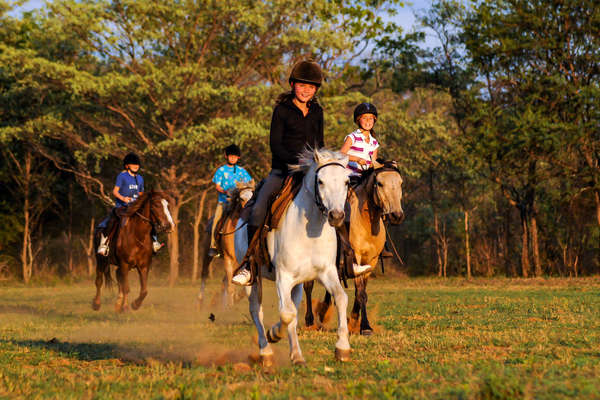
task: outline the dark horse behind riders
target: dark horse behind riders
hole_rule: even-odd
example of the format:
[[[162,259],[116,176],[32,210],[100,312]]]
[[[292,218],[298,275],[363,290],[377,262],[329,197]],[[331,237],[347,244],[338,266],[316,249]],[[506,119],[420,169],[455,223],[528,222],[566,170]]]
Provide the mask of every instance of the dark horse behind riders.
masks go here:
[[[128,310],[127,296],[130,290],[128,280],[128,274],[131,269],[137,269],[140,280],[140,292],[138,298],[130,305],[134,310],[139,308],[147,294],[147,278],[153,254],[152,248],[151,231],[153,226],[157,233],[164,231],[170,232],[175,227],[169,208],[169,196],[162,192],[150,191],[145,193],[132,203],[119,215],[120,220],[118,229],[110,244],[110,250],[108,258],[97,254],[96,278],[95,282],[97,291],[91,307],[95,310],[99,310],[101,305],[101,288],[104,280],[108,287],[111,282],[110,264],[117,265],[116,273],[119,289],[119,293],[115,308],[118,313]],[[100,240],[100,231],[97,231],[94,239],[96,248]]]

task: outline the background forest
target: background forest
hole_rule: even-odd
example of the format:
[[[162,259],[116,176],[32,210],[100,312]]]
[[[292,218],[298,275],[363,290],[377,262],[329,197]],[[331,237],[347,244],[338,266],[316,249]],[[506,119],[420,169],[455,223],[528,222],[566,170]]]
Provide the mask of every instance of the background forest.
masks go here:
[[[396,0],[313,0],[298,2],[279,0],[178,0],[136,1],[56,0],[30,12],[16,12],[20,2],[0,1],[0,279],[46,280],[56,277],[80,279],[93,272],[92,228],[113,205],[110,194],[124,155],[131,150],[140,154],[146,186],[169,191],[176,201],[170,207],[178,226],[168,237],[168,251],[162,251],[153,264],[154,272],[168,277],[171,286],[180,278],[196,280],[205,224],[217,197],[210,181],[216,168],[224,162],[223,148],[234,141],[242,148],[242,163],[258,181],[270,167],[269,126],[275,97],[288,89],[287,78],[294,61],[311,57],[322,65],[328,78],[318,94],[325,111],[325,145],[337,149],[353,127],[352,112],[357,103],[370,100],[381,111],[375,129],[385,158],[398,160],[404,177],[405,222],[391,231],[405,264],[399,268],[412,275],[467,276],[579,276],[600,272],[600,8],[591,0],[541,0],[435,1],[419,15],[416,30],[405,32],[394,22],[394,16],[405,4]],[[436,35],[437,47],[426,46],[426,32]]]

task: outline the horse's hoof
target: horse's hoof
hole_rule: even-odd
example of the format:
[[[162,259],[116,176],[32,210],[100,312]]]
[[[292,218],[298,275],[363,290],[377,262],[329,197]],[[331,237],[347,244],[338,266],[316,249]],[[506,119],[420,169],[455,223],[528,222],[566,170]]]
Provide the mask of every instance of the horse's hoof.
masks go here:
[[[292,365],[297,366],[305,366],[306,364],[306,360],[305,362],[304,358],[300,358],[296,359],[293,359],[292,361]]]
[[[305,326],[305,330],[310,331],[317,331],[322,330],[322,326],[319,326],[315,324],[311,324],[313,325],[307,325]]]
[[[367,337],[372,335],[373,334],[373,330],[369,328],[368,329],[364,329],[360,331],[360,334]]]
[[[274,364],[274,358],[273,354],[267,354],[265,355],[260,355],[259,361],[261,366],[264,368],[272,368]]]
[[[268,343],[276,343],[280,341],[281,339],[282,338],[277,335],[278,334],[272,333],[272,328],[268,330],[267,331],[266,335]]]
[[[98,311],[101,307],[101,306],[100,302],[93,302],[92,305],[92,309],[96,311]]]
[[[336,360],[343,362],[346,362],[351,360],[350,356],[351,350],[349,349],[342,349],[336,348],[335,351],[335,356]]]
[[[131,304],[131,308],[134,310],[136,310],[140,308],[141,304],[141,302],[139,303],[136,301],[135,301]]]

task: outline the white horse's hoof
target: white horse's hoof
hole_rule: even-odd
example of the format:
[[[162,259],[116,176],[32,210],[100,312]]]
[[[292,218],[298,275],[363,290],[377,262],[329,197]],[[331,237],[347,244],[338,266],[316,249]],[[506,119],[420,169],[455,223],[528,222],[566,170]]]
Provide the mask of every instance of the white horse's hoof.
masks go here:
[[[350,356],[351,350],[349,349],[342,349],[336,348],[335,351],[335,356],[336,360],[343,362],[346,362],[351,360]]]
[[[266,333],[267,341],[270,343],[275,343],[279,342],[282,338],[275,333],[271,327]]]
[[[260,365],[264,368],[269,368],[273,367],[274,363],[274,358],[273,354],[268,354],[264,355],[260,355],[259,358]]]

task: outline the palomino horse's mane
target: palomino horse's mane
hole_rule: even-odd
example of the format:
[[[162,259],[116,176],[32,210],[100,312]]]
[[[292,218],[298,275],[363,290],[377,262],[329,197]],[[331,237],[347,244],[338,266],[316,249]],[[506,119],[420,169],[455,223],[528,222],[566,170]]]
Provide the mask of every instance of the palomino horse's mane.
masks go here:
[[[369,168],[360,172],[360,176],[358,181],[356,185],[358,186],[368,181],[375,173],[381,169],[390,170],[397,170],[398,168],[396,162],[392,160],[385,160],[380,162],[381,167],[377,168]]]
[[[137,212],[141,210],[141,209],[146,203],[150,198],[150,197],[154,195],[158,195],[162,197],[165,197],[164,193],[157,191],[151,190],[144,193],[138,198],[133,202],[128,205],[124,216],[130,217]]]
[[[287,166],[291,172],[301,172],[306,174],[310,168],[318,164],[318,160],[324,163],[332,161],[346,164],[348,160],[348,156],[338,151],[334,151],[323,148],[321,149],[314,149],[307,147],[300,155],[298,164]]]

